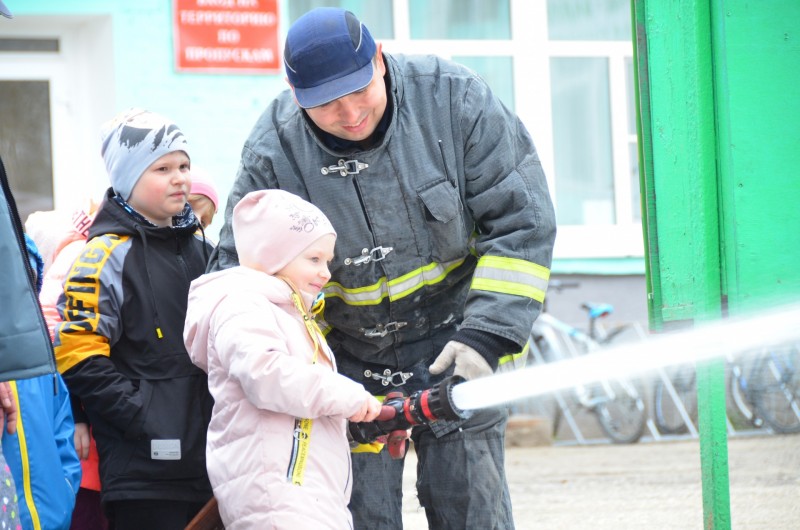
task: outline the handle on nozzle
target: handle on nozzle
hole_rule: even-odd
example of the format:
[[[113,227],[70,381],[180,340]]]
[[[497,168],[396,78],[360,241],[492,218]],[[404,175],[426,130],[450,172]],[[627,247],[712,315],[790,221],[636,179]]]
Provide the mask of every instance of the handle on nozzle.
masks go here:
[[[452,387],[464,381],[464,377],[452,376],[433,388],[415,392],[412,396],[407,397],[401,392],[392,392],[387,394],[378,417],[371,422],[351,423],[349,429],[352,439],[360,443],[368,443],[384,435],[391,439],[393,434],[397,440],[394,445],[389,443],[390,452],[394,458],[401,458],[405,452],[405,441],[408,437],[407,430],[416,425],[433,423],[438,420],[456,420],[466,418],[467,414],[452,402]]]
[[[406,452],[407,445],[407,441],[409,437],[409,430],[399,429],[391,432],[387,435],[386,443],[387,449],[392,459],[399,459],[403,458]]]

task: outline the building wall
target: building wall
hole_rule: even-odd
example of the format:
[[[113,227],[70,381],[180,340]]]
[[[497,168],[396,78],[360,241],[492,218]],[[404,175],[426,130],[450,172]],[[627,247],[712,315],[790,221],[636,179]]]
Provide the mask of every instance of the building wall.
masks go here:
[[[0,21],[0,36],[47,34],[61,38],[62,48],[58,58],[29,54],[19,60],[28,63],[47,61],[66,72],[57,74],[53,99],[54,114],[52,136],[56,153],[54,165],[55,206],[69,206],[80,202],[85,193],[77,187],[88,187],[96,197],[108,184],[99,154],[99,130],[102,123],[122,110],[133,106],[146,108],[169,117],[181,127],[190,142],[193,165],[204,168],[216,181],[223,201],[236,173],[242,146],[257,118],[275,94],[286,87],[283,75],[223,75],[175,72],[173,57],[172,1],[164,0],[79,0],[68,2],[57,0],[6,1],[15,19]],[[214,237],[222,223],[220,218],[209,233]]]
[[[0,81],[9,61],[17,61],[23,70],[41,64],[51,78],[54,201],[57,208],[81,204],[87,194],[98,198],[109,184],[99,155],[99,125],[120,111],[131,106],[143,107],[169,116],[181,127],[192,145],[193,166],[202,167],[215,179],[223,204],[235,176],[242,146],[258,116],[276,94],[287,87],[282,73],[267,75],[191,73],[176,72],[173,55],[173,2],[169,0],[6,0],[16,18],[0,21],[0,38],[12,35],[50,35],[61,39],[61,53],[56,56],[26,55],[16,58],[0,52]],[[595,4],[578,1],[511,0],[512,41],[413,40],[395,16],[393,37],[385,40],[385,50],[427,54],[434,51],[445,56],[490,54],[513,57],[515,108],[531,131],[551,182],[554,174],[549,61],[572,60],[590,52],[596,62],[610,56],[611,97],[615,102],[614,123],[624,123],[627,112],[621,78],[631,43],[619,40],[619,30],[612,41],[579,41],[555,25],[549,38],[547,4],[560,4],[579,13],[589,29]],[[641,249],[632,251],[629,241],[641,240],[641,228],[635,221],[624,225],[580,225],[560,226],[554,273],[586,275],[583,290],[608,276],[644,277]],[[279,41],[284,39],[292,5],[288,0],[279,0]],[[215,239],[223,221],[220,215],[207,233]],[[365,18],[375,16],[372,4],[362,6]],[[619,11],[620,1],[608,0],[603,3]],[[11,169],[14,174],[26,171],[24,166]],[[609,38],[609,34],[599,34],[593,38]],[[619,170],[627,176],[627,166]],[[570,17],[562,11],[561,20]]]

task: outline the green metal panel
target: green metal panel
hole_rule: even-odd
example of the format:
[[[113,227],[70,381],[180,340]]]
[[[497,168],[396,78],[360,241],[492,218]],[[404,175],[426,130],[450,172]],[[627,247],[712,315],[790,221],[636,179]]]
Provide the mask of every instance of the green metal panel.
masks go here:
[[[640,160],[651,324],[656,329],[719,317],[724,301],[731,312],[739,313],[798,298],[800,291],[800,179],[795,175],[800,164],[800,97],[800,1],[776,0],[766,3],[743,0],[632,0],[636,42],[640,121]],[[698,387],[705,529],[731,528],[726,443],[723,360],[698,365]]]
[[[741,0],[715,0],[712,11],[715,88],[718,126],[721,203],[721,222],[724,254],[725,284],[731,312],[740,312],[790,300],[797,300],[800,290],[800,180],[797,173],[800,163],[800,96],[800,3],[796,0],[774,0],[764,3]]]
[[[662,304],[654,309],[665,323],[719,317],[720,299],[718,209],[716,170],[716,144],[709,12],[707,2],[700,0],[681,0],[669,2],[645,2],[644,9],[648,69],[647,76],[650,113],[649,133],[652,144],[652,174],[646,176],[645,198],[654,202],[647,205],[646,222],[657,227],[656,241],[649,237],[650,252],[657,245],[656,262],[651,259],[650,268],[658,268],[658,283],[653,285],[654,291],[660,291]]]

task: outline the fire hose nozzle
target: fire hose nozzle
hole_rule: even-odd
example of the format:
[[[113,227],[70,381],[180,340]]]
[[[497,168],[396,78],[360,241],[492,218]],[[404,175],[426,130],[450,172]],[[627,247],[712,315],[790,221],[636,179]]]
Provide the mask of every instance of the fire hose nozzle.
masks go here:
[[[358,443],[370,443],[385,435],[395,442],[388,445],[393,458],[402,458],[405,452],[405,436],[400,437],[397,431],[404,432],[416,425],[429,424],[439,420],[457,420],[467,418],[466,412],[454,405],[452,398],[452,387],[466,380],[460,376],[451,376],[432,388],[416,392],[409,397],[398,391],[387,394],[378,417],[373,422],[349,423],[349,435]]]

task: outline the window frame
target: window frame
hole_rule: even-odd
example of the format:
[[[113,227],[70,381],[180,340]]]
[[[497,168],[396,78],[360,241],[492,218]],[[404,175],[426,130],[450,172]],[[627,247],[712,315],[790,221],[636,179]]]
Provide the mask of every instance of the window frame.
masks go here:
[[[531,134],[536,145],[556,208],[556,188],[558,180],[554,165],[553,127],[550,69],[550,58],[604,58],[608,60],[614,194],[615,223],[606,225],[559,225],[554,254],[554,259],[644,257],[644,249],[641,222],[635,218],[631,198],[632,189],[629,148],[631,142],[636,142],[636,134],[628,130],[628,97],[626,83],[626,61],[632,61],[634,43],[625,41],[578,41],[550,40],[548,36],[546,0],[510,0],[511,40],[411,40],[410,35],[410,16],[408,0],[393,0],[394,40],[383,39],[384,50],[390,53],[419,54],[435,54],[449,59],[455,56],[511,57],[514,76],[513,85],[516,112]]]

